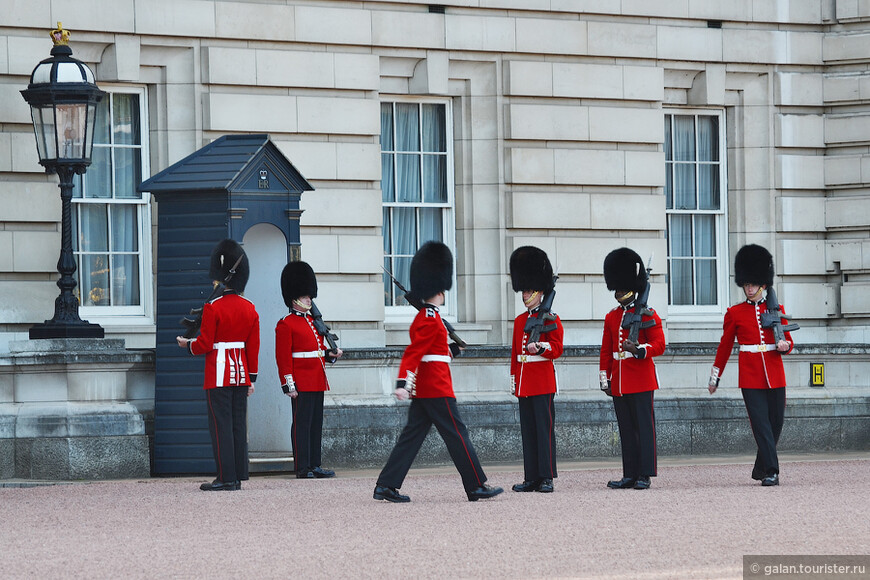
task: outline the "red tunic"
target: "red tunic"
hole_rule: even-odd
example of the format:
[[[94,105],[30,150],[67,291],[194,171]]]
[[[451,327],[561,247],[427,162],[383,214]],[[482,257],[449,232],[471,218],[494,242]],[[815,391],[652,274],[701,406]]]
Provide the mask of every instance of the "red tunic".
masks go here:
[[[449,367],[451,356],[448,344],[448,333],[444,325],[437,307],[428,304],[418,312],[409,330],[411,344],[405,349],[400,366],[398,378],[406,381],[407,388],[412,397],[421,398],[455,397],[452,385],[452,379]]]
[[[329,387],[325,371],[325,355],[327,348],[324,347],[323,338],[315,329],[313,319],[308,313],[304,314],[294,310],[279,321],[276,327],[276,360],[278,368],[280,385],[294,386],[299,391],[311,392],[328,391]]]
[[[249,386],[256,380],[260,340],[259,335],[259,317],[252,302],[237,294],[229,291],[203,305],[202,322],[199,335],[188,344],[189,352],[194,355],[206,354],[206,361],[204,377],[204,388],[209,389],[226,386]]]
[[[780,388],[786,385],[782,355],[776,348],[773,329],[761,327],[761,314],[767,310],[766,302],[754,303],[746,301],[728,309],[724,318],[723,331],[714,364],[720,377],[732,352],[735,337],[739,344],[751,348],[754,352],[741,349],[738,358],[739,373],[738,382],[740,388],[762,389],[767,388]],[[794,348],[790,332],[785,332],[785,338],[789,343],[789,353]],[[780,311],[785,314],[784,308],[780,304]]]
[[[529,337],[524,331],[528,317],[537,318],[540,314],[540,310],[531,313],[527,312],[520,314],[515,320],[511,356],[511,380],[512,394],[518,397],[525,397],[557,393],[557,380],[553,360],[561,356],[563,349],[563,326],[558,316],[553,313],[556,317],[555,323],[557,328],[551,331],[542,333],[538,342],[545,348],[536,355],[531,355],[526,349]]]
[[[606,372],[611,384],[611,391],[614,396],[650,391],[658,389],[658,382],[653,357],[661,355],[665,349],[666,344],[661,320],[657,313],[642,316],[642,321],[655,320],[654,327],[640,329],[638,338],[639,346],[646,348],[645,358],[638,359],[622,349],[622,344],[628,337],[629,330],[621,327],[624,315],[628,312],[634,312],[634,307],[625,308],[620,305],[608,313],[605,318],[600,358],[600,370]]]

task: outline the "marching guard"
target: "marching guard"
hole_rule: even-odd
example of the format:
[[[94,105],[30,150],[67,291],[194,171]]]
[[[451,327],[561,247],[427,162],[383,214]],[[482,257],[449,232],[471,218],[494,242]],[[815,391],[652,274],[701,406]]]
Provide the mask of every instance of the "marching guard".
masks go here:
[[[201,484],[201,489],[206,491],[241,490],[241,481],[248,479],[247,412],[247,397],[253,394],[258,368],[259,340],[259,317],[252,302],[242,296],[250,272],[248,259],[240,245],[232,239],[225,239],[216,246],[211,255],[209,274],[216,286],[223,284],[226,288],[217,296],[203,305],[199,336],[193,339],[177,336],[177,344],[193,355],[206,355],[204,386],[207,401],[209,430],[218,475],[213,482]]]
[[[721,376],[732,351],[735,338],[739,344],[738,367],[738,383],[743,397],[758,450],[751,477],[761,481],[762,486],[779,486],[779,467],[776,447],[783,427],[786,398],[786,383],[782,356],[791,352],[795,344],[788,329],[780,330],[782,338],[776,339],[774,324],[788,327],[784,308],[777,303],[773,309],[774,322],[768,328],[765,323],[772,299],[774,271],[773,259],[769,251],[757,244],[742,246],[735,257],[735,283],[743,289],[746,300],[728,309],[724,318],[722,335],[707,388],[711,394],[715,393]]]
[[[459,352],[458,345],[448,345],[448,334],[438,308],[444,304],[445,292],[452,287],[453,258],[449,248],[442,243],[430,241],[422,245],[413,258],[410,269],[411,294],[423,303],[410,328],[411,344],[405,349],[394,394],[400,400],[411,399],[407,422],[378,478],[373,494],[373,499],[391,502],[409,502],[410,498],[399,490],[433,423],[446,444],[452,460],[460,474],[469,501],[490,498],[503,492],[502,488],[489,486],[456,404],[449,364],[453,356]]]

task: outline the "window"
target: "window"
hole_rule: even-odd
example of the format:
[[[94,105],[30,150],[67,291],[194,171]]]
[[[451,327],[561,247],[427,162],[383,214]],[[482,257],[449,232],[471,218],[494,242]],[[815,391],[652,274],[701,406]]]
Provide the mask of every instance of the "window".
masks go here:
[[[76,274],[77,288],[83,315],[144,315],[148,287],[145,266],[149,256],[150,215],[147,197],[136,190],[147,172],[147,128],[144,90],[110,89],[99,105],[96,120],[92,163],[85,175],[75,177],[73,196],[73,250],[77,268]]]
[[[443,102],[386,102],[381,104],[381,145],[384,259],[384,268],[390,271],[408,290],[410,263],[417,249],[428,240],[441,241],[453,250],[453,209],[452,136],[450,129],[449,107]],[[404,307],[408,303],[386,273],[384,279],[384,301],[386,307]],[[408,308],[394,308],[394,314],[403,314]]]
[[[724,142],[723,117],[721,113],[695,113],[688,111],[680,114],[665,114],[666,203],[668,252],[668,292],[670,309],[676,313],[710,313],[721,312],[727,296],[727,254],[725,165],[723,160]]]

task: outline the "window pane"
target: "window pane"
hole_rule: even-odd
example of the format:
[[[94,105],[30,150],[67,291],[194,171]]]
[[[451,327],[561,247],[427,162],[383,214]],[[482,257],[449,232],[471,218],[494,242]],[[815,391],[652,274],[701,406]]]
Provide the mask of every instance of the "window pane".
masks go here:
[[[434,152],[446,152],[446,129],[445,106],[438,104],[422,104],[423,124],[423,151]]]
[[[673,163],[666,163],[665,172],[666,181],[665,185],[666,205],[666,209],[673,209]]]
[[[424,155],[422,159],[423,161],[423,202],[442,203],[447,202],[447,194],[446,185],[447,177],[446,156]]]
[[[443,234],[442,215],[443,211],[439,208],[420,208],[420,243],[422,244],[430,240],[439,241],[443,241]]]
[[[110,297],[108,285],[109,276],[108,254],[88,254],[81,257],[80,287],[81,305],[86,306],[108,306]]]
[[[381,186],[382,190],[382,202],[391,202],[395,201],[395,189],[393,163],[394,163],[394,155],[390,154],[381,154],[382,174]]]
[[[718,117],[708,116],[700,116],[698,119],[698,157],[699,161],[719,161],[719,129],[718,127],[719,121]]]
[[[109,250],[107,207],[103,204],[80,204],[81,251],[88,252],[104,252]]]
[[[715,241],[716,237],[715,226],[715,216],[711,215],[697,215],[695,218],[695,246],[694,255],[698,257],[715,257],[716,253],[715,248]]]
[[[115,144],[130,145],[136,145],[140,144],[140,133],[138,113],[139,113],[139,96],[135,94],[113,94],[113,117],[114,139]]]
[[[700,209],[719,210],[720,208],[719,165],[700,164],[698,167],[699,175],[699,203]]]
[[[382,151],[391,151],[394,149],[393,144],[393,108],[391,103],[381,103],[381,127],[380,142]]]
[[[132,205],[115,205],[111,207],[112,219],[112,250],[116,252],[137,252],[139,237],[137,216],[138,214],[138,206]]]
[[[92,164],[88,169],[84,176],[85,182],[85,197],[90,198],[112,198],[111,159],[111,149],[104,147],[95,147],[93,151]]]
[[[109,106],[110,98],[104,97],[97,106],[95,121],[94,136],[94,144],[110,144],[110,123]]]
[[[393,291],[394,285],[390,277],[386,272],[383,275],[384,306],[393,306]],[[384,256],[384,267],[388,272],[392,272],[392,265],[389,256]]]
[[[112,259],[112,285],[111,289],[112,301],[112,305],[117,306],[139,305],[139,260],[137,255],[125,254],[115,254]]]
[[[140,173],[141,169],[141,149],[117,148],[115,151],[115,198],[139,199],[140,195],[136,189],[141,182],[141,177]]]
[[[674,143],[674,159],[678,161],[695,161],[695,141],[694,120],[694,116],[676,115],[674,118],[674,133],[673,137]]]
[[[73,252],[79,252],[79,243],[80,231],[78,225],[78,209],[80,205],[76,204],[71,206],[71,228],[72,248]]]
[[[400,151],[420,151],[419,121],[419,108],[417,104],[400,103],[396,103],[396,135],[397,145],[396,149]]]
[[[396,154],[397,170],[397,189],[398,197],[397,201],[402,202],[421,202],[420,179],[420,156],[415,154]]]
[[[382,231],[384,242],[384,254],[387,255],[391,253],[390,242],[391,231],[390,212],[390,208],[383,208],[383,220]]]
[[[692,252],[691,215],[671,215],[669,221],[668,235],[670,242],[670,256],[677,257],[692,257]]]
[[[717,301],[716,289],[718,284],[715,260],[698,260],[695,265],[696,269],[697,304],[702,305],[715,305]]]
[[[392,246],[394,255],[404,255],[410,257],[414,254],[417,248],[417,237],[415,213],[414,208],[392,208]]]
[[[412,258],[409,257],[394,258],[394,275],[402,284],[406,289],[410,290],[410,266]],[[395,305],[409,305],[403,294],[400,290],[396,289],[395,296]]]
[[[696,209],[695,174],[695,164],[675,164],[674,186],[675,192],[674,208],[683,210],[688,209]]]
[[[671,129],[672,115],[664,115],[664,150],[666,157],[665,156],[666,161],[673,161],[672,144],[672,136]]]
[[[689,259],[672,259],[670,263],[670,282],[671,298],[672,304],[679,305],[691,305],[693,301],[692,274],[692,261]]]
[[[82,186],[82,175],[74,175],[73,178],[73,195],[72,193],[74,199],[79,199],[83,197]]]

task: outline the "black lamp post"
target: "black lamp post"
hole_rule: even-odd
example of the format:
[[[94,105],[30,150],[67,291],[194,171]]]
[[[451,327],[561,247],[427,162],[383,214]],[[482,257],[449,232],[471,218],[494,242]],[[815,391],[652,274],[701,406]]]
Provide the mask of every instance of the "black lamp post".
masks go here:
[[[58,28],[50,33],[54,44],[50,58],[41,61],[33,71],[28,88],[21,92],[31,109],[40,163],[48,173],[58,173],[62,205],[62,245],[57,267],[60,277],[57,284],[61,292],[55,302],[55,313],[53,318],[31,328],[29,334],[31,339],[62,338],[101,338],[105,335],[102,327],[82,320],[78,314],[79,302],[73,291],[77,284],[73,276],[76,270],[72,249],[71,201],[74,174],[83,175],[91,162],[96,108],[105,93],[96,86],[93,73],[85,64],[74,58],[68,44],[69,33],[58,24]]]

